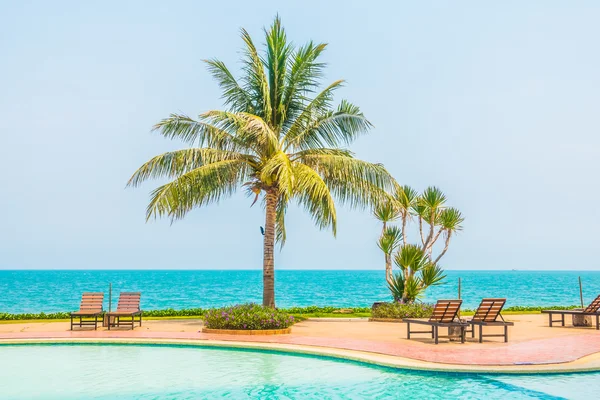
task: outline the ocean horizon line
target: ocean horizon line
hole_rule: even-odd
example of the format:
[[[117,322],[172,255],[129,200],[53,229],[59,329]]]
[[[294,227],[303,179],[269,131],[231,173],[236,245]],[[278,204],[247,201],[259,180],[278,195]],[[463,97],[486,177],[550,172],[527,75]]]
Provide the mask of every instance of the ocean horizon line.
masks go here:
[[[0,268],[0,272],[5,271],[97,271],[179,271],[197,271],[218,272],[241,271],[254,271],[261,272],[263,268],[230,268],[226,269],[204,268],[113,268],[16,268],[4,269]],[[460,271],[467,272],[555,272],[600,272],[600,269],[584,269],[580,270],[566,269],[531,269],[523,268],[501,269],[459,269],[445,268],[444,271],[452,271],[456,272]],[[344,272],[368,272],[375,271],[384,273],[384,269],[350,269],[312,268],[298,269],[276,268],[275,271],[292,271],[296,272],[307,271],[322,271],[333,272],[337,271]]]

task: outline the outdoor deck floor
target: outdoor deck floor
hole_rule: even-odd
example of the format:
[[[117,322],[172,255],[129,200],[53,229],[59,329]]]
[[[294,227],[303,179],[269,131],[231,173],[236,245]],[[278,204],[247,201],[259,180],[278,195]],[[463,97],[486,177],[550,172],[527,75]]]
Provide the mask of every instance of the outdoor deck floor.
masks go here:
[[[509,330],[509,343],[503,343],[502,338],[490,338],[481,343],[467,335],[467,344],[440,339],[440,345],[434,345],[432,339],[425,335],[420,339],[406,340],[406,324],[362,321],[323,321],[307,320],[294,325],[291,334],[270,336],[262,335],[253,336],[239,335],[207,334],[201,332],[203,321],[190,319],[172,320],[154,320],[144,321],[143,326],[132,330],[114,329],[109,331],[105,328],[70,331],[68,322],[41,322],[0,324],[0,340],[39,339],[68,339],[73,338],[100,339],[106,338],[226,341],[309,346],[365,352],[435,363],[477,366],[535,365],[569,363],[596,353],[600,354],[600,332],[592,328],[548,327],[547,316],[533,314],[529,315],[511,315],[505,318],[516,323]]]

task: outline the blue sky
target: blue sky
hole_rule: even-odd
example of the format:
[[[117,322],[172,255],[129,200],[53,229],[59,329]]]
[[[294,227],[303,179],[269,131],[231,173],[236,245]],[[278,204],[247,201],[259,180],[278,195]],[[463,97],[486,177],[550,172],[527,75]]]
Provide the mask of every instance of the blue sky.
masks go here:
[[[0,268],[151,268],[254,269],[262,266],[262,210],[241,193],[218,205],[194,211],[186,219],[171,225],[167,219],[145,223],[144,212],[152,183],[135,190],[124,188],[128,177],[141,163],[161,152],[185,146],[150,133],[150,126],[173,111],[193,115],[221,107],[220,93],[200,60],[217,57],[236,70],[240,47],[239,28],[244,27],[261,43],[262,28],[279,12],[292,40],[299,44],[311,39],[330,43],[324,58],[329,63],[326,80],[347,79],[347,85],[339,94],[359,105],[376,128],[350,147],[362,159],[383,163],[399,182],[421,190],[430,185],[439,186],[468,219],[441,264],[448,269],[597,269],[598,228],[600,219],[598,176],[600,172],[599,149],[600,55],[598,48],[600,5],[595,1],[417,2],[261,2],[257,5],[241,1],[211,2],[8,2],[0,15],[0,43],[1,191]],[[291,208],[288,214],[288,244],[275,256],[278,269],[382,269],[382,258],[375,243],[380,227],[367,211],[339,210],[338,237],[317,230],[303,210]]]

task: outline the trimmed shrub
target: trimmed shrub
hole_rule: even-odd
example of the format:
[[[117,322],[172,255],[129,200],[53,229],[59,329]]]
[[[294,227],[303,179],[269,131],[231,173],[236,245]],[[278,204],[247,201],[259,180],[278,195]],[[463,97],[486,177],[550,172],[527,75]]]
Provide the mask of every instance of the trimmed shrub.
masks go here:
[[[291,314],[328,314],[332,313],[337,310],[342,309],[346,309],[351,310],[355,313],[367,313],[372,310],[368,307],[338,307],[326,306],[322,307],[318,306],[308,306],[304,307],[293,307],[282,310]]]
[[[372,318],[402,319],[405,318],[429,318],[432,314],[434,305],[427,303],[412,303],[408,304],[396,303],[385,303],[379,305],[372,310]]]
[[[245,304],[213,309],[207,310],[204,316],[205,326],[210,329],[225,329],[248,330],[283,329],[295,324],[294,317],[282,311],[266,307],[256,304]]]

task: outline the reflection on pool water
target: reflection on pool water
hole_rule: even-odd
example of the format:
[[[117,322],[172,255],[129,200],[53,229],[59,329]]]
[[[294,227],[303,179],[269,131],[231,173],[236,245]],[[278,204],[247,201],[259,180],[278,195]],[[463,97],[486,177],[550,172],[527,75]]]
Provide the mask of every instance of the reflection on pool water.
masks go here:
[[[380,399],[395,398],[428,399],[514,399],[597,398],[600,388],[600,373],[552,375],[498,375],[423,373],[382,368],[331,359],[278,353],[194,347],[110,345],[0,345],[0,398],[5,399],[193,399],[201,398],[322,399]]]

